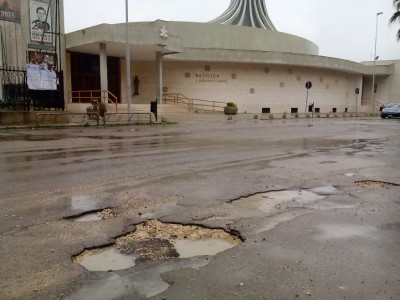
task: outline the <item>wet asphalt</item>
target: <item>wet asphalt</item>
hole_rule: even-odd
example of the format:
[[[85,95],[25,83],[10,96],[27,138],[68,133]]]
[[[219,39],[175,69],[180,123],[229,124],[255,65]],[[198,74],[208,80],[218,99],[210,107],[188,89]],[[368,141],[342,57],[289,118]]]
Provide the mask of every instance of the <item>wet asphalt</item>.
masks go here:
[[[206,119],[176,124],[85,128],[0,130],[0,294],[1,299],[400,299],[400,120],[383,120],[376,118],[293,120],[228,120],[221,115]],[[199,225],[211,228],[221,228],[240,235],[245,241],[240,245],[216,255],[138,264],[125,270],[106,272],[91,272],[74,262],[73,257],[88,249],[112,245],[116,238],[135,230],[135,225],[150,219],[157,219],[164,222]],[[269,199],[266,193],[271,191],[298,193],[315,191],[320,197],[305,201]],[[110,207],[117,216],[106,220],[74,223],[73,217]],[[364,180],[390,183],[381,187],[356,183]]]

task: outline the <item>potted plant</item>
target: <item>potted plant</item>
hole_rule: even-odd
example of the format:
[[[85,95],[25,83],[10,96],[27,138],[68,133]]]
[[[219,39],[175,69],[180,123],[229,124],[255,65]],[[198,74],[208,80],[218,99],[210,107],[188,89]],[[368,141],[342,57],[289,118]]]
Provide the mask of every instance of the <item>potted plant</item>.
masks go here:
[[[236,115],[238,111],[238,109],[237,105],[233,102],[228,102],[226,106],[224,108],[224,114],[227,115]]]
[[[104,117],[104,115],[107,111],[107,107],[105,103],[101,102],[99,102],[98,105],[98,112],[101,117]]]

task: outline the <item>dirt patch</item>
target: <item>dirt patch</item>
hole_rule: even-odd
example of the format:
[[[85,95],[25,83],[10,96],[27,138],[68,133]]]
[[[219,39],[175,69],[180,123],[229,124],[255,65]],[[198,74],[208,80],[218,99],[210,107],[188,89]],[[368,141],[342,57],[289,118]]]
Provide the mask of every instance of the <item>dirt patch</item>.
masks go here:
[[[219,239],[238,245],[242,242],[239,238],[220,229],[209,229],[194,225],[167,224],[156,220],[151,220],[144,223],[137,225],[136,231],[125,236],[121,237],[116,240],[116,247],[121,253],[128,254],[137,254],[139,261],[158,260],[164,260],[179,257],[179,256],[172,241],[185,239],[194,241],[208,239]]]
[[[126,239],[122,242],[117,243],[117,248],[122,254],[129,255],[136,255],[139,262],[152,261],[161,261],[179,257],[179,255],[176,250],[173,244],[169,240],[157,238],[146,238],[138,240],[132,239]]]
[[[114,212],[111,208],[106,208],[108,209],[105,209],[99,212],[99,213],[101,216],[103,220],[108,219],[114,218],[117,217],[118,214]]]
[[[371,189],[387,188],[393,186],[399,186],[399,185],[392,183],[385,182],[379,181],[367,180],[364,180],[360,181],[356,181],[355,183],[359,186],[364,188]]]
[[[390,223],[388,224],[382,225],[381,229],[382,228],[384,230],[400,230],[400,223]]]

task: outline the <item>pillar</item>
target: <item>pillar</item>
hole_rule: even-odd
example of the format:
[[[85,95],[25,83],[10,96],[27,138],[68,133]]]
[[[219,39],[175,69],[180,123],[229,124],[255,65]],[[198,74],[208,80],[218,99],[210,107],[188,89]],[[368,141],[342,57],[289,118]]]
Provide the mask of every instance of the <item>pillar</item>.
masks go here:
[[[108,73],[107,61],[107,57],[106,44],[104,43],[100,43],[100,77],[101,85],[100,83],[101,89],[101,90],[108,91],[108,76],[107,71]]]
[[[163,64],[162,66],[163,57],[162,53],[158,51],[156,54],[156,89],[157,102],[158,104],[162,104],[163,88],[163,79],[162,75],[163,71]]]

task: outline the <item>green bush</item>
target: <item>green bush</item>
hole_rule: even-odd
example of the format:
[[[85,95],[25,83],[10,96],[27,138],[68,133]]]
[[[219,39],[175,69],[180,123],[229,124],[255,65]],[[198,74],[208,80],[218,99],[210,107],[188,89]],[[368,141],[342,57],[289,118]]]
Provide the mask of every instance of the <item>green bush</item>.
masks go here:
[[[226,107],[231,108],[237,108],[237,105],[233,102],[228,102],[226,106]]]

